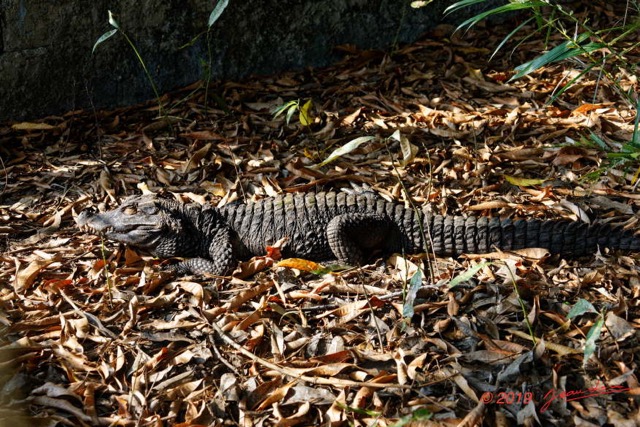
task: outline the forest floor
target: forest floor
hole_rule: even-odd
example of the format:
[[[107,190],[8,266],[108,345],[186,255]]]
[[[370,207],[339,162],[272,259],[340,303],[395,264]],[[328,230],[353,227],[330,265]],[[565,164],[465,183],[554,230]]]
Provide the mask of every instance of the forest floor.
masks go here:
[[[152,257],[77,230],[73,217],[87,206],[114,207],[126,196],[146,191],[173,194],[181,200],[219,205],[282,193],[349,188],[351,183],[366,184],[387,199],[430,204],[436,213],[526,218],[591,219],[637,230],[640,195],[634,186],[637,163],[614,164],[606,151],[588,141],[595,133],[614,151],[632,139],[635,111],[603,80],[589,73],[550,105],[551,94],[582,70],[576,61],[552,65],[516,81],[508,81],[515,67],[545,50],[542,41],[532,39],[517,48],[509,43],[489,62],[490,54],[509,30],[480,26],[462,35],[443,25],[420,41],[388,53],[342,48],[346,58],[332,67],[212,84],[207,93],[195,86],[162,98],[163,116],[155,103],[109,111],[80,111],[0,127],[0,189],[0,321],[3,333],[0,349],[2,419],[15,425],[136,425],[347,426],[597,425],[640,426],[637,331],[640,326],[640,255],[601,251],[583,260],[566,260],[537,249],[437,259],[426,255],[379,260],[375,264],[322,275],[277,265],[266,255],[241,266],[232,278],[173,277]],[[311,124],[302,125],[295,114],[288,125],[283,115],[274,119],[273,108],[294,100],[313,101]],[[376,137],[326,166],[317,167],[332,151],[363,135]],[[417,265],[425,269],[424,280],[414,296],[408,290]],[[635,76],[620,76],[622,86],[639,91]],[[606,26],[616,18],[603,8],[596,17]],[[638,62],[638,49],[628,53],[629,62]]]

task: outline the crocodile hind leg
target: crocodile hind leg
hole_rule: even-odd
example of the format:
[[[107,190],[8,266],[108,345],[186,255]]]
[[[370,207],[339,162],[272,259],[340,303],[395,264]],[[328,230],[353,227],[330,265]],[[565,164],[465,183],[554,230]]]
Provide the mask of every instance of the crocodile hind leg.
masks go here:
[[[331,250],[339,261],[349,264],[362,264],[369,260],[375,252],[389,253],[401,250],[401,232],[397,224],[389,218],[383,215],[355,213],[336,215],[328,224],[326,233]]]

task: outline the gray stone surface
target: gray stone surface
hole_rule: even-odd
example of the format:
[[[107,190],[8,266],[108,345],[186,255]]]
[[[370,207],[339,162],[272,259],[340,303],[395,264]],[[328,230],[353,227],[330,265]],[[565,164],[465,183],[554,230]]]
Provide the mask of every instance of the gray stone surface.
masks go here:
[[[353,44],[363,48],[386,48],[397,42],[409,42],[442,20],[442,10],[452,1],[438,0],[428,6],[417,10],[409,7],[410,0],[282,0],[276,1],[230,0],[228,7],[207,37],[207,21],[213,6],[211,0],[55,0],[0,0],[0,122],[30,118],[88,107],[102,108],[129,104],[153,98],[153,92],[133,52],[119,33],[106,41],[92,54],[92,47],[100,35],[112,28],[107,23],[108,8],[114,12],[121,27],[134,41],[162,93],[188,84],[203,78],[211,50],[213,79],[240,78],[253,74],[275,73],[287,69],[326,65],[339,57],[333,47],[343,44]],[[197,35],[201,36],[192,44],[188,45]]]

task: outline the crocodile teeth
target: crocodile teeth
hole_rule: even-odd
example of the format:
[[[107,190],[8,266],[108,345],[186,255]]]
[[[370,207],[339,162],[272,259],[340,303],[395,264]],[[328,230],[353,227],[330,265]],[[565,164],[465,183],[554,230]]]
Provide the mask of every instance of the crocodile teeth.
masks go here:
[[[96,228],[88,224],[85,224],[80,227],[81,231],[89,233],[94,233],[98,232]],[[113,226],[109,226],[99,231],[100,233],[102,234],[115,231],[115,229]]]

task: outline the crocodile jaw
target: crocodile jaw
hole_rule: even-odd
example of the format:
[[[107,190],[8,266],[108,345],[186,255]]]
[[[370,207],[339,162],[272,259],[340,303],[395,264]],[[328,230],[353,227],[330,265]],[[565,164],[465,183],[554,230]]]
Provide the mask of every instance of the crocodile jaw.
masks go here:
[[[82,231],[103,236],[109,240],[134,246],[140,248],[153,251],[165,239],[180,229],[180,222],[174,220],[155,204],[154,200],[150,198],[139,197],[127,199],[118,209],[97,214],[94,209],[86,209],[77,216],[76,223]]]

